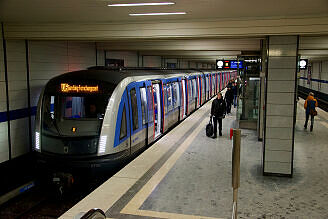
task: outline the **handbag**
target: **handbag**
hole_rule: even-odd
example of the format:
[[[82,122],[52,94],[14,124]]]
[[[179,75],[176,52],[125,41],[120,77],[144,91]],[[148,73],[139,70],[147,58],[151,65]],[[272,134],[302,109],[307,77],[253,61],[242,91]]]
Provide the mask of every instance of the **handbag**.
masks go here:
[[[317,111],[314,109],[310,109],[310,115],[315,116],[317,116]]]
[[[212,122],[212,118],[210,118],[210,120],[208,124],[206,126],[206,136],[211,137],[213,135],[214,131]]]

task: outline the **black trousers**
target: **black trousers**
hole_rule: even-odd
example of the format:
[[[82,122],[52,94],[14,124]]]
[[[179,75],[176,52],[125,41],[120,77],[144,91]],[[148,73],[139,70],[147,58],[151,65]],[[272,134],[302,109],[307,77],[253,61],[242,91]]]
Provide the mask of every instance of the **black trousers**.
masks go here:
[[[231,113],[231,107],[232,103],[228,101],[226,103],[226,111],[227,113]]]
[[[309,117],[310,115],[311,117],[311,127],[313,127],[314,121],[314,116],[306,113],[306,118],[304,127],[306,128],[308,123]]]
[[[222,133],[222,118],[218,118],[214,116],[213,118],[214,132],[214,136],[217,136],[217,121],[219,124],[219,133]]]

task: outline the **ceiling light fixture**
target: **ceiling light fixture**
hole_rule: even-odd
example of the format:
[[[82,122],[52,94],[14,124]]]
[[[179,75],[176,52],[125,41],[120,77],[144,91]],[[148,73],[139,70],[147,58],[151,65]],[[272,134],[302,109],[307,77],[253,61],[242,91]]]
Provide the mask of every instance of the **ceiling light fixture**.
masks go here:
[[[164,15],[184,15],[187,13],[185,12],[170,12],[166,13],[147,13],[131,14],[128,15],[132,16],[149,16]]]
[[[168,5],[172,5],[176,3],[173,2],[161,2],[157,3],[132,3],[116,4],[108,4],[109,7],[124,7],[139,6],[155,6]]]

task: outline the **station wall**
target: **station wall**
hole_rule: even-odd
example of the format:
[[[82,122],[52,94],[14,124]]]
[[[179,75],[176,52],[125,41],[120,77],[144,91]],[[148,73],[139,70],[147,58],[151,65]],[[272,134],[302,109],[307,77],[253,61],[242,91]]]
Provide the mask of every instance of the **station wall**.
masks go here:
[[[0,163],[5,161],[9,159],[9,152],[8,137],[8,133],[7,112],[7,101],[6,84],[5,79],[4,52],[3,45],[2,34],[0,34],[0,41],[1,39],[0,48]],[[0,25],[0,33],[2,32],[1,27]]]
[[[143,56],[142,60],[143,64],[140,66],[147,67],[162,67],[162,60],[161,56]]]
[[[180,68],[189,68],[189,64],[188,61],[184,60],[180,60]]]
[[[88,67],[102,64],[96,49],[96,43],[61,41],[36,41],[14,40],[6,40],[7,70],[8,80],[5,79],[4,61],[4,51],[2,43],[0,49],[0,111],[0,163],[27,153],[31,150],[31,146],[34,142],[33,138],[34,134],[34,117],[39,96],[43,87],[47,82],[51,78],[66,72],[84,69]],[[9,120],[7,117],[7,104],[9,104]],[[8,86],[8,102],[6,95],[6,83]],[[8,125],[10,128],[10,139],[8,136]]]
[[[9,107],[10,139],[9,143],[11,147],[11,158],[17,157],[28,152],[30,147],[29,142],[30,137],[29,134],[29,127],[28,104],[28,90],[27,79],[26,46],[24,40],[10,40],[6,42],[7,64],[8,85]]]
[[[124,60],[124,66],[127,67],[138,67],[138,53],[133,51],[106,51],[105,54],[105,59],[120,59]]]

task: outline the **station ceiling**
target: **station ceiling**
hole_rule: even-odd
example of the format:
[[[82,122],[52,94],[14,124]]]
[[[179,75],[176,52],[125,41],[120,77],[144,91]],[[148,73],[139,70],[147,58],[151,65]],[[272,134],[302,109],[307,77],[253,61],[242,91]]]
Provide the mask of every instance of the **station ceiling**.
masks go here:
[[[108,7],[108,3],[164,2],[156,0],[29,0],[0,0],[0,20],[4,25],[6,39],[55,40],[80,40],[97,42],[98,47],[107,50],[116,50],[139,51],[141,55],[160,55],[169,58],[181,58],[214,62],[216,58],[233,58],[245,52],[260,51],[260,39],[268,35],[283,35],[298,34],[302,35],[300,41],[300,53],[303,57],[313,59],[328,58],[328,0],[235,0],[231,1],[223,0],[173,0],[174,5],[162,6],[122,7]],[[186,15],[160,16],[129,16],[130,13],[149,13],[152,12],[186,12]]]
[[[173,0],[174,5],[160,6],[128,7],[108,7],[108,3],[149,2],[167,2],[156,0],[94,0],[2,0],[0,4],[0,20],[7,22],[110,22],[143,21],[156,20],[160,21],[167,20],[186,19],[190,20],[201,19],[234,18],[265,17],[281,17],[323,15],[327,15],[328,4],[328,0],[235,0],[231,1],[225,0]],[[166,16],[153,16],[131,17],[128,13],[148,13],[150,12],[186,12],[186,15]]]

